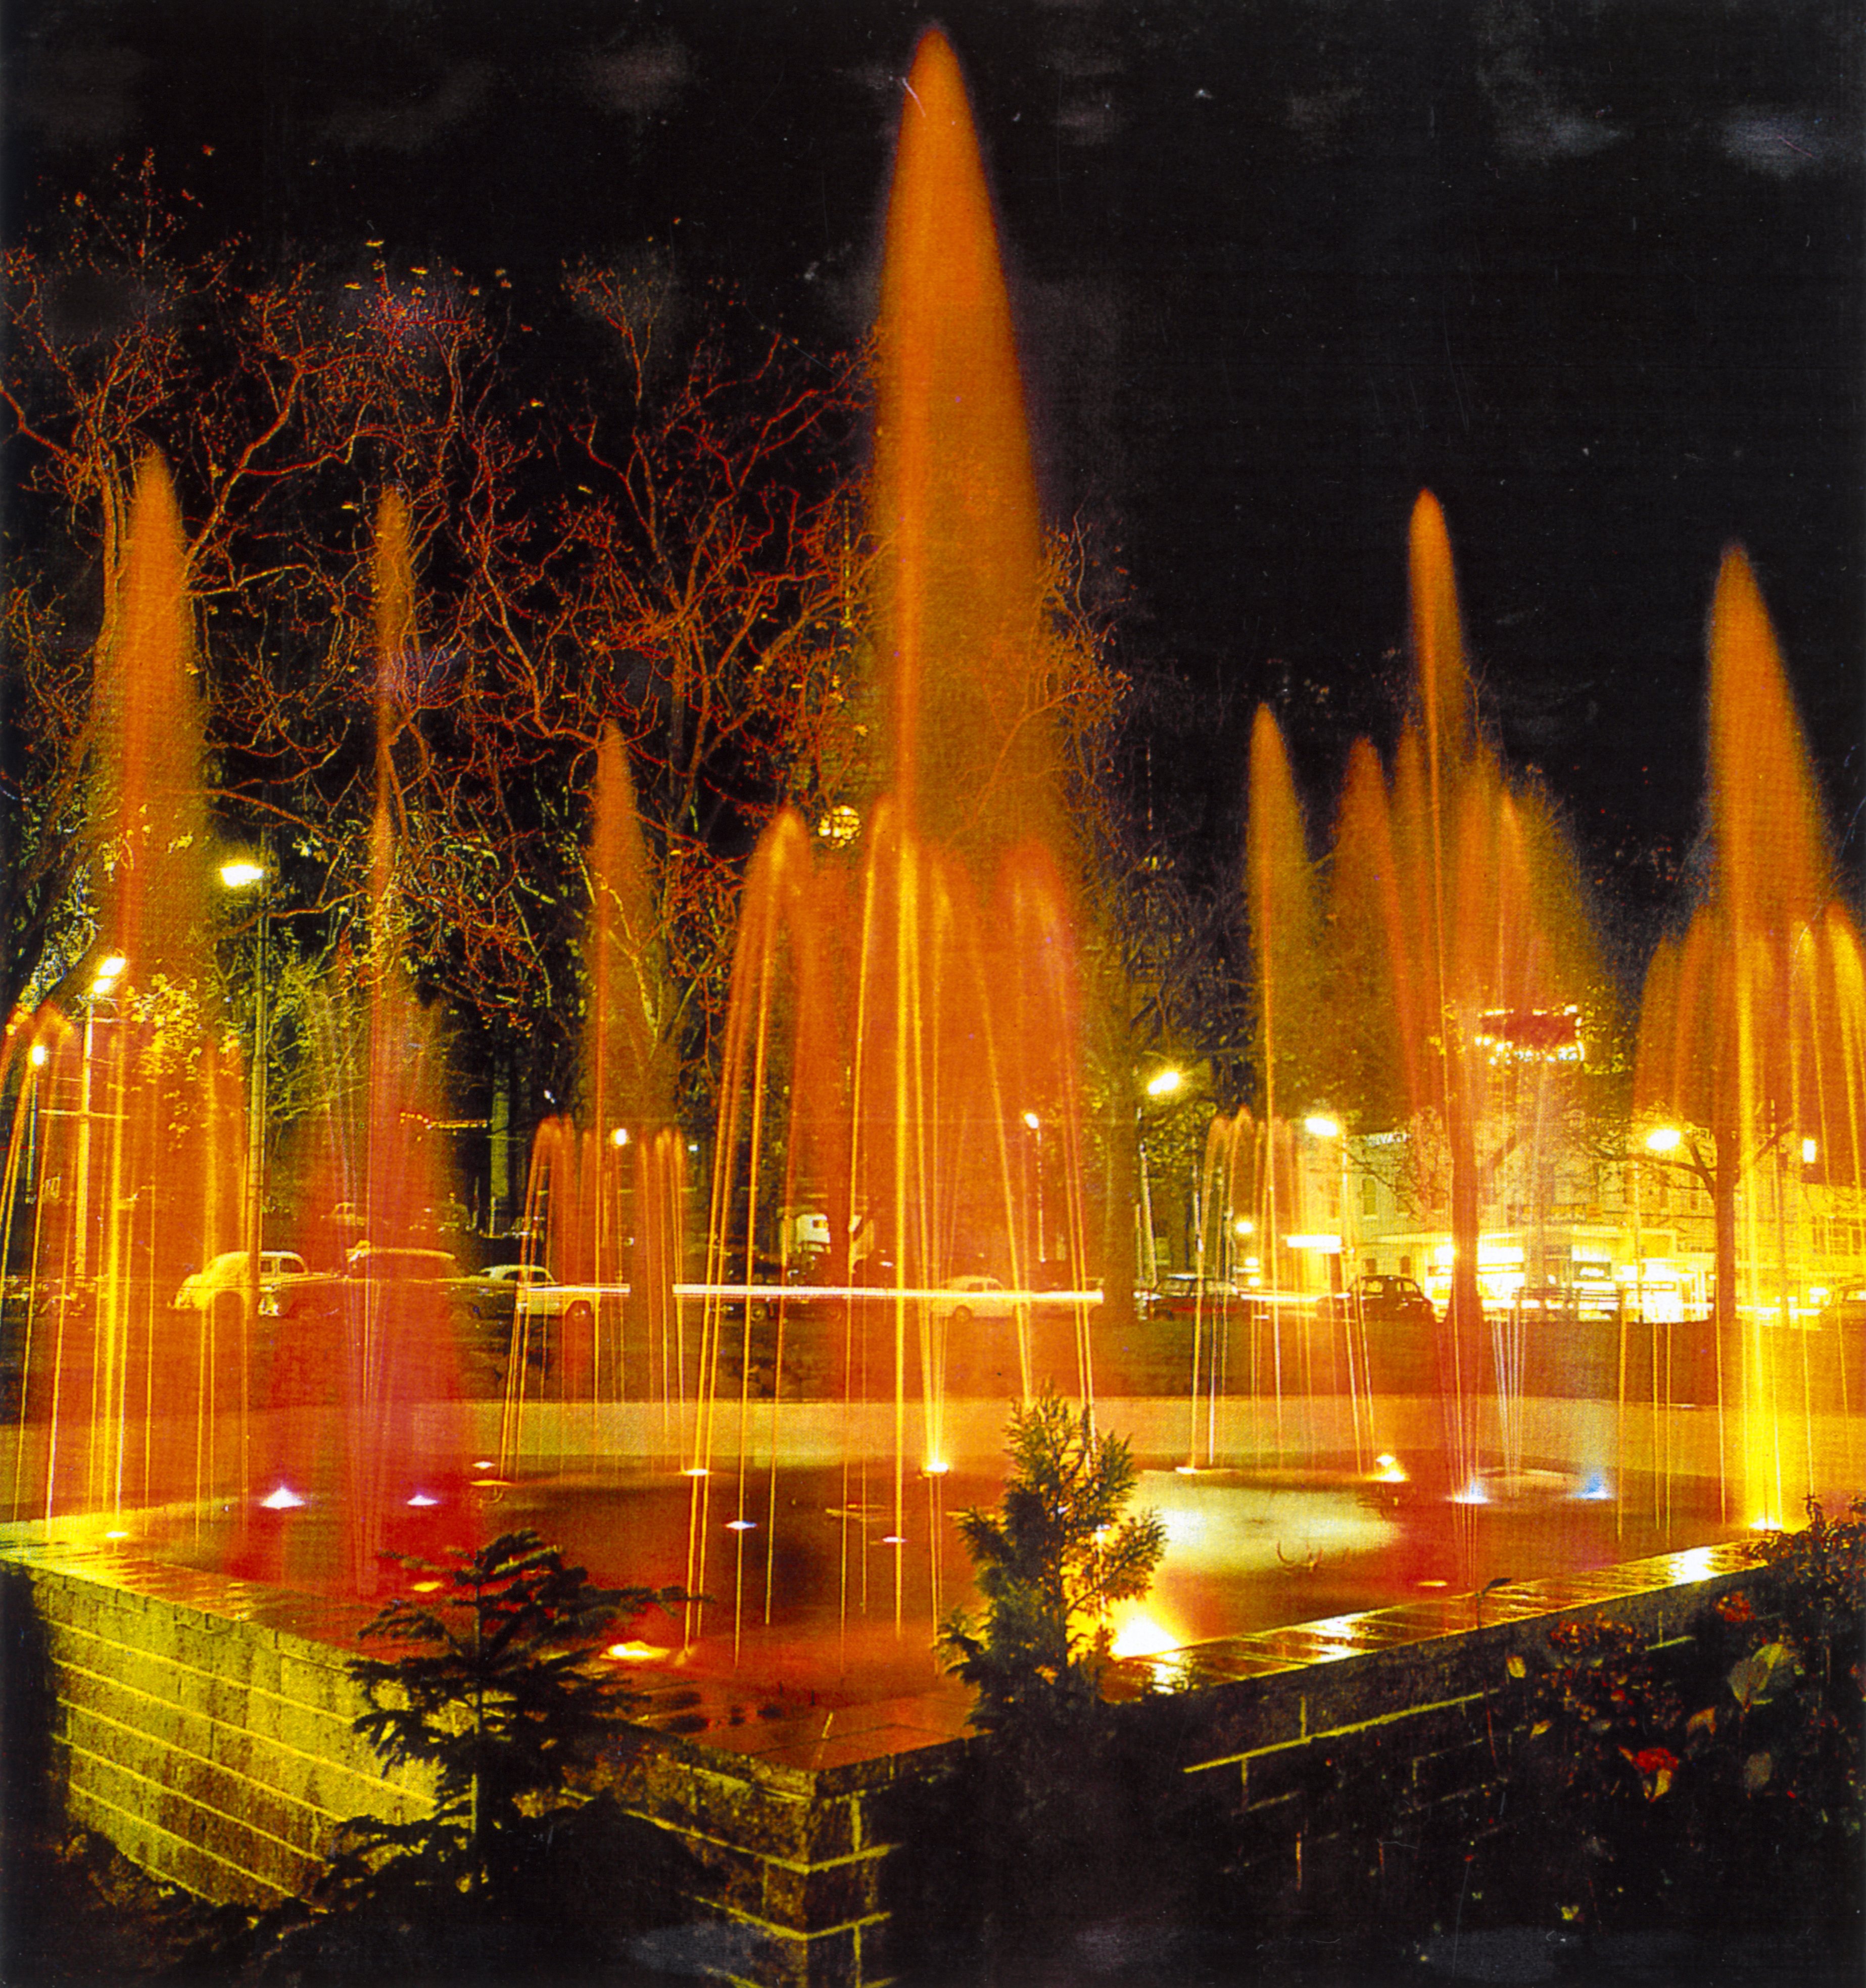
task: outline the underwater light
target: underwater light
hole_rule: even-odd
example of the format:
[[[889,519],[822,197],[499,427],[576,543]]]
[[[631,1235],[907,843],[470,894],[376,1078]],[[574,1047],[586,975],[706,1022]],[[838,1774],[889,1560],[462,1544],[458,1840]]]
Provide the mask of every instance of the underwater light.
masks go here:
[[[642,1663],[654,1662],[665,1656],[667,1652],[660,1648],[641,1641],[626,1641],[607,1646],[603,1654],[618,1662]]]
[[[306,1499],[284,1484],[281,1484],[265,1498],[259,1501],[262,1508],[277,1510],[300,1508],[306,1503]]]
[[[406,1501],[408,1506],[413,1508],[426,1508],[438,1506],[441,1501],[437,1498],[424,1493],[417,1491]]]
[[[951,1469],[950,1463],[944,1459],[936,1459],[928,1461],[922,1465],[922,1475],[927,1476],[941,1476],[949,1473]]]
[[[1486,1506],[1490,1501],[1489,1495],[1480,1479],[1473,1476],[1462,1489],[1452,1494],[1451,1502],[1466,1506]]]
[[[695,1465],[684,1467],[681,1474],[692,1478],[705,1478],[711,1473],[707,1467]]]
[[[1409,1481],[1409,1476],[1396,1456],[1388,1453],[1382,1453],[1375,1458],[1374,1481],[1391,1483],[1403,1483]]]
[[[756,1522],[743,1518],[735,1518],[725,1523],[725,1529],[742,1533],[756,1529]]]
[[[1587,1501],[1605,1501],[1611,1499],[1612,1493],[1604,1472],[1596,1472],[1589,1476],[1581,1489],[1576,1495],[1579,1499]]]

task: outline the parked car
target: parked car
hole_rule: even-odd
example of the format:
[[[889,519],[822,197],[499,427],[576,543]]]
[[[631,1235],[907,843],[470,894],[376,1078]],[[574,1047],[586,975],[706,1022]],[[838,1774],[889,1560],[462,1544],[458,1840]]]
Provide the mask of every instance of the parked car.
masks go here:
[[[208,1310],[222,1293],[241,1293],[248,1287],[249,1252],[240,1249],[219,1253],[201,1270],[185,1276],[171,1301],[171,1310]],[[283,1280],[309,1276],[306,1260],[298,1252],[264,1249],[260,1253],[259,1276],[260,1310],[263,1315],[277,1315],[268,1307],[269,1296],[276,1301],[277,1288]]]
[[[1195,1272],[1172,1273],[1162,1279],[1154,1292],[1146,1315],[1154,1318],[1189,1320],[1199,1317],[1211,1319],[1239,1310],[1247,1300],[1229,1281],[1209,1276],[1202,1280]]]
[[[1833,1293],[1818,1314],[1818,1323],[1820,1329],[1866,1326],[1866,1285],[1853,1285]]]
[[[1009,1320],[1013,1314],[1013,1303],[1000,1280],[987,1275],[965,1275],[947,1280],[941,1288],[942,1293],[955,1294],[935,1298],[930,1305],[932,1315],[952,1324],[963,1327],[974,1321],[996,1322]]]
[[[555,1280],[546,1267],[537,1263],[512,1263],[492,1265],[461,1280],[457,1289],[462,1302],[482,1323],[510,1327],[522,1292],[525,1296],[529,1307],[543,1313],[543,1294],[555,1286]]]
[[[1317,1301],[1315,1314],[1322,1323],[1334,1323],[1355,1318],[1364,1322],[1432,1324],[1438,1316],[1432,1303],[1417,1282],[1409,1276],[1374,1273],[1357,1277],[1345,1292],[1331,1294]]]
[[[1618,1286],[1591,1280],[1572,1285],[1548,1283],[1523,1286],[1513,1297],[1509,1308],[1513,1314],[1526,1320],[1544,1319],[1569,1322],[1587,1319],[1617,1318],[1621,1304]]]

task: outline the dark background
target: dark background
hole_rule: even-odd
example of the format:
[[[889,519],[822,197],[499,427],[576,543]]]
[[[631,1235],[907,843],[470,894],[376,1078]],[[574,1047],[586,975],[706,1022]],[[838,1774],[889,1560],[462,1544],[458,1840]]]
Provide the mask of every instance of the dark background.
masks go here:
[[[1847,0],[1490,0],[1438,6],[1374,0],[1033,0],[943,9],[969,78],[1006,237],[1051,512],[1094,522],[1129,575],[1119,648],[1138,685],[1123,762],[1135,798],[1208,884],[1236,865],[1249,715],[1267,696],[1286,721],[1319,834],[1354,732],[1391,742],[1404,691],[1405,520],[1421,485],[1445,504],[1486,716],[1515,764],[1547,773],[1624,937],[1648,936],[1688,859],[1702,806],[1703,627],[1720,549],[1739,539],[1759,567],[1855,891],[1866,854],[1861,484],[1862,20]],[[7,16],[8,235],[120,157],[154,148],[164,178],[269,250],[317,252],[339,281],[384,259],[508,271],[515,316],[545,336],[563,263],[656,248],[684,280],[729,276],[761,313],[817,343],[854,340],[867,327],[901,82],[925,12],[887,0],[671,0],[664,5],[462,0],[42,0]]]

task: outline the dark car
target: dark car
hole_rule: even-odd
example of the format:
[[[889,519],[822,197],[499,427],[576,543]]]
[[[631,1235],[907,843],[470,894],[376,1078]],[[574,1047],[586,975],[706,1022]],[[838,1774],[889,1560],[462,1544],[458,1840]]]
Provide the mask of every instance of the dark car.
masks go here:
[[[1620,1302],[1618,1287],[1614,1284],[1591,1280],[1570,1285],[1547,1283],[1524,1286],[1511,1300],[1510,1310],[1517,1316],[1530,1321],[1540,1319],[1570,1323],[1584,1320],[1612,1319],[1618,1317]]]
[[[1855,1284],[1833,1293],[1818,1314],[1818,1325],[1824,1329],[1844,1327],[1858,1327],[1866,1324],[1866,1285]]]
[[[1246,1300],[1229,1282],[1210,1276],[1202,1279],[1195,1273],[1174,1273],[1162,1280],[1152,1294],[1146,1315],[1152,1318],[1192,1321],[1196,1317],[1211,1319],[1242,1310]]]
[[[1325,1324],[1356,1318],[1363,1322],[1412,1322],[1431,1324],[1438,1316],[1431,1302],[1415,1279],[1397,1275],[1367,1274],[1357,1278],[1346,1292],[1327,1296],[1317,1302],[1317,1317]]]

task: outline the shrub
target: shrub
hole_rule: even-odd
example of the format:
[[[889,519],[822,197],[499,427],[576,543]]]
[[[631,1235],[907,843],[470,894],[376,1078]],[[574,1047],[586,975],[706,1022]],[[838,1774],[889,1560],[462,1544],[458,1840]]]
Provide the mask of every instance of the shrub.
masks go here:
[[[590,1796],[580,1787],[614,1756],[634,1696],[590,1663],[596,1646],[653,1605],[685,1601],[680,1590],[598,1589],[532,1531],[507,1534],[444,1567],[404,1559],[426,1591],[391,1600],[362,1634],[402,1645],[394,1655],[357,1657],[349,1667],[370,1702],[355,1724],[386,1766],[423,1762],[435,1770],[434,1813],[403,1824],[363,1816],[343,1824],[330,1868],[308,1904],[291,1902],[258,1921],[237,1959],[259,1978],[300,1983],[556,1980],[600,1966],[606,1980],[627,1979],[628,1943],[671,1898],[678,1858],[664,1834],[624,1813],[607,1791]]]

